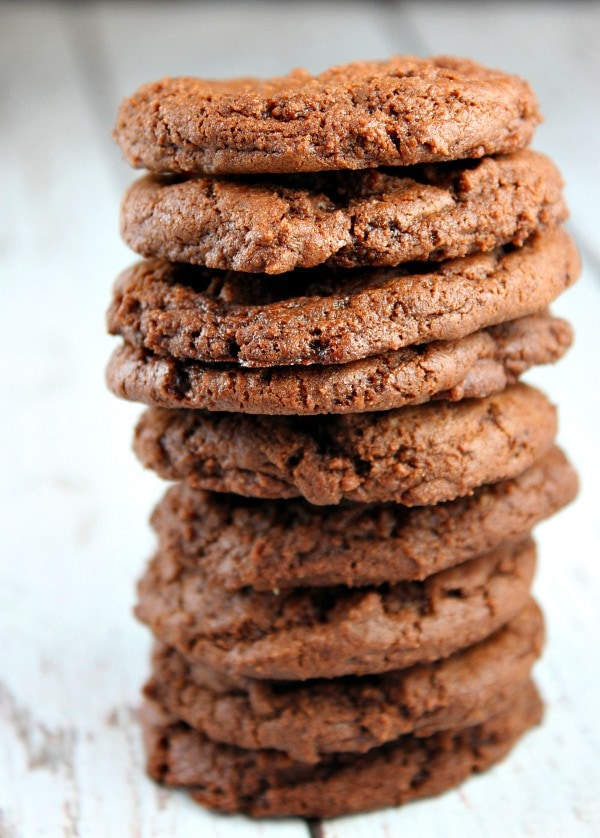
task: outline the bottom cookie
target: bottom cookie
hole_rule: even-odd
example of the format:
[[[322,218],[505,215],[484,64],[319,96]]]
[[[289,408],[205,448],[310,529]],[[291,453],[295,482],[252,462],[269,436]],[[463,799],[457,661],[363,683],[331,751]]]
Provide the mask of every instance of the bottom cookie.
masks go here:
[[[182,787],[199,803],[221,812],[243,812],[257,817],[272,816],[331,817],[395,805],[440,793],[460,783],[473,773],[482,771],[502,759],[524,732],[541,721],[542,703],[532,682],[528,682],[511,707],[487,722],[462,730],[442,731],[424,739],[408,735],[361,755],[349,754],[329,754],[316,765],[295,762],[283,753],[271,750],[244,750],[234,746],[217,744],[162,710],[159,705],[147,702],[142,715],[148,759],[148,771],[153,778],[169,786]]]

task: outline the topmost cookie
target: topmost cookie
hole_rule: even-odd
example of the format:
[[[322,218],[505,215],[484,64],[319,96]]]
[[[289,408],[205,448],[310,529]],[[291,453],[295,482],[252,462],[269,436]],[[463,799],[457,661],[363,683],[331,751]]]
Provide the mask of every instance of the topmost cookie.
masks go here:
[[[416,164],[510,152],[527,145],[540,118],[536,100],[528,84],[518,77],[483,67],[469,60],[446,57],[424,59],[402,56],[381,62],[360,62],[334,67],[315,77],[303,70],[295,70],[287,76],[263,81],[249,78],[215,81],[184,77],[146,84],[121,104],[114,135],[130,164],[157,172],[266,173],[352,169]]]

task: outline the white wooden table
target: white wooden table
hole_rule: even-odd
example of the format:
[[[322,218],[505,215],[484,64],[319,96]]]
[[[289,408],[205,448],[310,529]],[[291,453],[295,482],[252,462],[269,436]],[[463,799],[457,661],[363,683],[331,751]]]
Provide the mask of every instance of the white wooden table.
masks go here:
[[[351,838],[378,836],[590,836],[600,834],[599,620],[600,544],[597,482],[600,478],[600,338],[599,88],[600,5],[592,3],[438,3],[416,2],[378,3],[25,3],[0,4],[0,59],[1,73],[0,238],[2,414],[0,618],[0,836],[218,836],[298,838],[308,833]],[[548,619],[549,644],[536,673],[548,706],[545,724],[529,735],[502,766],[433,801],[309,827],[298,819],[271,823],[209,815],[181,794],[161,791],[145,777],[136,714],[138,691],[148,671],[149,636],[131,617],[135,582],[154,543],[145,519],[164,486],[135,462],[129,447],[137,407],[114,400],[104,389],[103,368],[113,344],[104,334],[103,317],[114,275],[134,259],[117,237],[117,210],[121,192],[133,176],[109,139],[117,104],[140,83],[167,74],[229,75],[282,73],[300,64],[315,72],[335,63],[363,57],[384,57],[395,52],[462,54],[521,74],[533,82],[546,117],[534,144],[554,157],[566,176],[573,228],[586,262],[582,281],[554,307],[577,325],[577,345],[558,367],[531,374],[561,406],[561,440],[582,475],[580,501],[539,529],[541,560],[536,589]]]

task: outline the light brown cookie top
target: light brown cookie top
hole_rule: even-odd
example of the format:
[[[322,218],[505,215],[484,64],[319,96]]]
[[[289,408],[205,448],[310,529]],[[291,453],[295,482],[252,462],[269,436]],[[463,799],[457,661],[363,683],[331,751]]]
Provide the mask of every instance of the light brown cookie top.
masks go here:
[[[518,383],[491,397],[453,402],[437,402],[385,412],[315,417],[257,416],[150,408],[142,415],[136,430],[134,449],[141,462],[167,480],[186,480],[192,487],[264,498],[285,498],[301,496],[316,505],[338,504],[342,499],[364,502],[391,501],[409,506],[432,504],[470,494],[477,486],[513,477],[526,469],[550,448],[556,431],[556,411],[541,391]]]
[[[166,712],[153,702],[145,705],[142,715],[148,771],[154,779],[168,786],[182,787],[199,803],[221,812],[242,812],[259,817],[272,816],[331,817],[395,805],[441,793],[502,759],[525,731],[540,722],[543,707],[533,683],[528,682],[511,707],[488,721],[459,731],[449,730],[423,738],[407,735],[362,755],[348,754],[327,754],[317,766],[295,762],[283,753],[272,750],[248,750],[214,742]]]
[[[503,390],[531,366],[557,361],[572,343],[572,330],[568,324],[546,312],[484,329],[460,339],[409,347],[341,365],[314,365],[249,369],[234,365],[212,365],[195,361],[161,356],[125,343],[114,352],[107,369],[107,384],[117,396],[159,407],[200,409],[241,413],[295,415],[337,414],[387,410],[437,399],[481,398]]]
[[[576,279],[580,269],[576,247],[567,232],[560,227],[535,236],[519,249],[503,249],[436,264],[424,263],[402,267],[341,270],[322,268],[292,272],[286,279],[218,271],[152,260],[138,264],[121,275],[115,285],[113,301],[108,313],[109,332],[122,335],[127,342],[166,356],[216,362],[234,362],[247,367],[345,363],[411,345],[458,338],[488,326],[541,311]]]
[[[394,266],[407,261],[454,258],[512,243],[519,246],[537,229],[554,226],[568,215],[561,193],[562,179],[550,159],[527,149],[512,155],[454,164],[427,165],[406,170],[375,170],[266,178],[224,178],[204,177],[184,180],[165,176],[147,176],[133,184],[125,195],[121,210],[121,231],[126,242],[140,255],[223,269],[274,274],[326,264],[348,267],[376,265]]]
[[[528,84],[518,77],[483,67],[466,59],[439,57],[424,59],[399,55],[387,61],[357,62],[332,68],[316,76],[299,69],[284,77],[262,80],[247,78],[215,81],[192,78],[167,78],[141,87],[120,105],[114,136],[129,163],[156,172],[268,173],[373,168],[508,153],[527,145],[540,119],[537,102]]]
[[[420,582],[404,582],[364,588],[300,588],[278,594],[256,592],[249,588],[231,594],[196,569],[184,568],[170,556],[157,554],[140,581],[136,616],[150,627],[156,638],[177,649],[188,658],[235,677],[294,680],[378,673],[440,659],[483,640],[515,616],[527,603],[535,565],[535,546],[530,538],[516,545],[503,545],[487,555],[433,575]]]
[[[317,507],[300,500],[282,501],[257,500],[194,490],[182,482],[170,488],[152,515],[152,524],[158,535],[160,552],[186,567],[201,569],[208,577],[231,592],[249,586],[260,591],[278,591],[301,586],[360,586],[405,580],[421,580],[434,573],[486,553],[503,543],[523,538],[540,521],[553,514],[575,497],[578,486],[575,472],[559,449],[553,448],[517,478],[480,487],[472,495],[444,503],[409,509],[397,504],[373,505],[343,503],[336,507]]]
[[[443,660],[377,675],[293,682],[244,680],[238,683],[189,660],[173,649],[158,643],[153,656],[153,674],[145,689],[146,696],[213,740],[251,749],[270,748],[287,752],[291,758],[301,762],[317,762],[323,754],[334,752],[365,752],[408,733],[426,737],[439,730],[465,727],[481,723],[507,708],[521,689],[541,651],[544,633],[542,614],[532,599],[516,617],[484,641]]]

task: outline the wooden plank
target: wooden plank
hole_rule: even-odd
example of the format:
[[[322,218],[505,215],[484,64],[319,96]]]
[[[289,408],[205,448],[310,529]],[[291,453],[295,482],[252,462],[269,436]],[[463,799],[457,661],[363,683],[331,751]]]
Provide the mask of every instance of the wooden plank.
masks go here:
[[[115,235],[114,193],[107,183],[86,106],[77,90],[76,73],[57,10],[51,6],[23,4],[2,9],[2,78],[10,78],[3,105],[2,142],[10,154],[2,154],[3,212],[1,356],[5,405],[1,418],[2,438],[9,441],[3,462],[1,504],[5,519],[1,570],[0,644],[2,651],[0,803],[3,830],[12,835],[61,834],[114,834],[136,818],[127,775],[130,758],[123,732],[118,740],[107,720],[112,710],[137,703],[137,677],[143,673],[146,641],[137,629],[128,642],[133,571],[147,545],[142,521],[129,527],[123,501],[128,493],[151,500],[150,483],[121,470],[113,446],[128,450],[128,421],[102,391],[102,367],[110,342],[102,336],[102,316],[112,275],[127,254]],[[92,820],[86,820],[89,804],[114,782],[108,807],[97,807]],[[110,766],[102,762],[101,751],[111,745]]]

